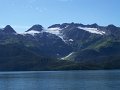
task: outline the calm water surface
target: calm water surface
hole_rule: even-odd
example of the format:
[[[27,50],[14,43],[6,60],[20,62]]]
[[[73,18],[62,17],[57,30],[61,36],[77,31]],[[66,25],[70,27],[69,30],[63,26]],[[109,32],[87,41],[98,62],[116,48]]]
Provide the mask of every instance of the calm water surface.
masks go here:
[[[31,72],[0,72],[0,90],[120,90],[120,71],[118,70],[102,71],[94,71],[90,70],[92,71],[49,71]]]

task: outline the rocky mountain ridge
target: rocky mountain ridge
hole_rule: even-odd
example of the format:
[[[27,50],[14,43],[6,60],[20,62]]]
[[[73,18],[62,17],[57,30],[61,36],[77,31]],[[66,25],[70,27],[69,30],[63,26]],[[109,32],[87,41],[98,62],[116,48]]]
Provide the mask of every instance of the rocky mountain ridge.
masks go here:
[[[0,50],[4,52],[0,52],[0,61],[2,66],[6,63],[10,63],[9,60],[12,62],[16,62],[16,58],[21,66],[21,61],[27,64],[31,62],[31,66],[34,62],[40,62],[41,58],[47,58],[48,61],[57,59],[59,63],[59,61],[63,60],[64,61],[78,63],[85,63],[83,64],[90,63],[99,64],[104,62],[105,64],[112,62],[116,63],[116,60],[118,64],[119,63],[120,55],[120,27],[117,27],[111,24],[112,25],[104,26],[100,26],[95,23],[96,24],[87,25],[76,23],[65,23],[61,24],[55,24],[50,26],[46,29],[41,25],[37,24],[32,26],[32,27],[21,34],[16,32],[10,25],[8,25],[4,28],[0,29]]]

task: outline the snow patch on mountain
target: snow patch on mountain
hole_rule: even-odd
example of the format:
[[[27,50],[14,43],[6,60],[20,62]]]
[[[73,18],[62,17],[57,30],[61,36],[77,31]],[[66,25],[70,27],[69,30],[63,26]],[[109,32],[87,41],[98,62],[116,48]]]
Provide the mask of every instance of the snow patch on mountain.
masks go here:
[[[44,30],[44,32],[48,32],[49,33],[54,34],[59,37],[65,42],[64,38],[63,37],[63,36],[60,31],[63,30],[59,27],[54,27],[56,28],[49,28],[46,30]]]
[[[68,59],[71,55],[75,53],[76,52],[72,52],[66,56],[60,59],[64,60]]]
[[[0,30],[4,30],[4,28],[0,28]]]
[[[32,35],[33,36],[36,34],[42,33],[39,31],[32,30],[27,32],[22,33],[23,35],[28,34]]]
[[[64,28],[68,28],[70,26],[68,25]]]
[[[60,35],[60,31],[63,30],[58,27],[54,28],[49,28],[46,30],[44,31],[50,33],[57,35]]]
[[[73,39],[69,39],[69,41],[73,42],[74,40]]]
[[[35,36],[35,34],[37,34],[45,32],[53,34],[59,37],[65,42],[65,39],[64,41],[63,36],[60,32],[62,29],[58,27],[54,27],[56,28],[51,28],[45,29],[45,28],[41,31],[31,30],[23,33],[19,33],[23,35],[29,34],[33,36]]]
[[[103,31],[98,30],[97,28],[93,28],[83,27],[78,27],[78,29],[81,29],[89,32],[92,33],[103,35],[106,33]]]

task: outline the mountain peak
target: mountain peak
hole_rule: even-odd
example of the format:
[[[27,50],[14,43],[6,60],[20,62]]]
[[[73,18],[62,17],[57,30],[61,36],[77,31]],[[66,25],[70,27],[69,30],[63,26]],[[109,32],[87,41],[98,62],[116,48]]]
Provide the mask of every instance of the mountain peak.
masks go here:
[[[29,29],[25,32],[34,31],[42,31],[43,29],[42,25],[36,24],[37,25],[34,25]]]
[[[90,25],[93,27],[96,28],[98,27],[98,24],[96,23],[94,23]]]
[[[106,27],[117,27],[115,25],[111,24]]]
[[[111,24],[107,26],[107,29],[111,30],[115,30],[119,28],[115,26],[116,25]]]
[[[61,25],[59,24],[55,24],[50,26],[47,28],[52,28],[61,27]]]
[[[3,32],[8,33],[16,33],[16,31],[9,25],[5,26],[5,28],[3,30]]]

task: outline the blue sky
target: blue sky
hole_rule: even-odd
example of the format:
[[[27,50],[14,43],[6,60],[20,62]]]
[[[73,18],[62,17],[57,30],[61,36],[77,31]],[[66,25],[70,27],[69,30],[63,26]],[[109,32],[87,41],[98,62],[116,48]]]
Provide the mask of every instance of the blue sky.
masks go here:
[[[53,24],[58,23],[74,22],[79,23],[87,24],[98,23],[99,25],[103,25],[114,24],[118,26],[120,26],[120,0],[0,0],[0,27],[3,27],[8,24],[12,26],[19,32],[21,32],[35,24],[40,24],[46,27]]]

